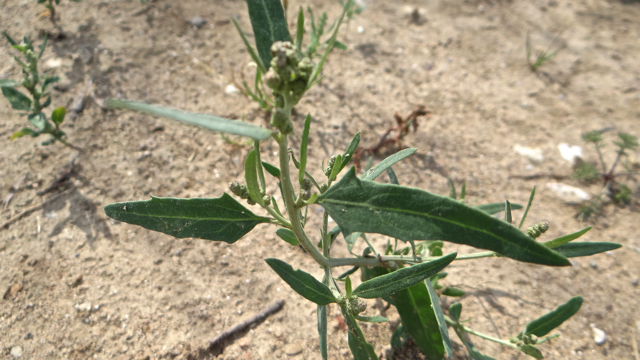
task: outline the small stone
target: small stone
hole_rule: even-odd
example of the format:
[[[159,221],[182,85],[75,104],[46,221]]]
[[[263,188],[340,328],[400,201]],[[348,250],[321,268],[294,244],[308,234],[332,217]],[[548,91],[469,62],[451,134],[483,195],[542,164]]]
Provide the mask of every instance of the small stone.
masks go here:
[[[560,183],[552,182],[546,184],[546,187],[554,193],[560,198],[566,202],[570,204],[579,204],[585,201],[589,201],[591,198],[591,196],[583,190],[575,187]]]
[[[299,344],[295,343],[293,343],[285,346],[284,350],[286,354],[290,356],[294,356],[299,354],[301,353],[303,349],[302,348]]]
[[[79,312],[90,312],[92,309],[92,304],[89,302],[85,302],[83,303],[75,306],[75,309]]]
[[[633,286],[638,286],[640,282],[640,279],[637,278],[633,280],[632,283]]]
[[[590,325],[594,333],[594,341],[595,341],[597,345],[603,345],[606,341],[606,333],[602,330],[597,328],[595,324]]]
[[[523,147],[519,145],[515,145],[514,147],[514,151],[530,160],[531,162],[539,164],[540,163],[544,162],[544,157],[541,149],[539,148],[535,148]]]
[[[198,28],[199,28],[207,24],[207,20],[203,18],[199,17],[193,17],[188,20],[188,21],[190,25],[195,27]]]
[[[225,89],[225,93],[228,95],[232,95],[239,94],[241,93],[239,89],[235,86],[232,84],[228,84]]]
[[[33,338],[33,335],[31,333],[27,333],[24,337],[25,340],[28,340]]]
[[[562,158],[571,163],[571,164],[575,164],[576,160],[582,158],[583,156],[582,148],[579,146],[571,146],[565,143],[558,144],[558,148],[561,154]]]
[[[21,357],[23,353],[23,349],[19,346],[15,346],[11,348],[10,353],[13,358],[19,358]]]
[[[593,261],[592,260],[589,264],[591,268],[594,268],[592,269],[597,270],[598,266],[597,262]]]

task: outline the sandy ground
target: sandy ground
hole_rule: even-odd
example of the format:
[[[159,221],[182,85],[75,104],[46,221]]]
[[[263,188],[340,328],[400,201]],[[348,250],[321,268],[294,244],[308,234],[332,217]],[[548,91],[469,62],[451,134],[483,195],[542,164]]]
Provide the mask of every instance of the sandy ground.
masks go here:
[[[617,251],[575,261],[573,268],[546,268],[498,258],[452,264],[445,283],[465,289],[463,316],[473,328],[504,339],[520,331],[525,323],[579,294],[585,299],[581,312],[557,330],[561,338],[541,347],[549,359],[638,359],[639,287],[640,225],[637,202],[640,188],[634,179],[624,181],[633,189],[635,201],[627,207],[606,206],[600,217],[586,223],[574,218],[577,209],[556,196],[544,185],[571,174],[571,165],[559,156],[558,144],[584,145],[579,136],[586,131],[614,127],[607,140],[618,130],[640,135],[640,4],[636,1],[370,1],[339,35],[349,50],[335,52],[325,67],[325,79],[295,108],[299,114],[293,145],[298,144],[303,114],[313,115],[309,169],[320,178],[322,160],[342,151],[356,132],[362,131],[362,145],[371,146],[393,122],[394,112],[405,116],[417,105],[426,106],[433,114],[404,139],[404,145],[420,148],[417,154],[395,167],[400,183],[447,195],[446,173],[459,188],[466,181],[468,201],[475,204],[505,200],[525,204],[534,185],[539,189],[526,225],[547,219],[552,225],[544,240],[592,226],[584,241],[617,241],[625,247]],[[61,146],[44,147],[28,137],[9,142],[10,135],[26,123],[2,98],[0,102],[0,193],[3,199],[17,179],[26,176],[9,205],[0,211],[2,222],[54,195],[62,195],[0,232],[0,352],[8,360],[20,349],[24,359],[227,359],[319,359],[314,306],[296,294],[268,268],[262,258],[277,257],[320,277],[321,272],[303,251],[278,240],[270,226],[261,225],[234,246],[189,238],[180,240],[108,219],[101,208],[108,203],[162,197],[218,197],[230,181],[241,180],[247,148],[226,143],[218,134],[130,112],[104,111],[90,101],[82,114],[64,125],[71,142],[87,150],[79,156],[68,184],[45,195],[36,195],[63,173],[77,153]],[[0,27],[16,38],[27,35],[39,42],[44,31],[64,35],[52,39],[42,61],[42,70],[62,77],[53,99],[53,107],[70,105],[92,79],[95,98],[122,97],[248,121],[267,126],[257,106],[241,95],[224,92],[250,60],[229,20],[234,15],[250,30],[243,1],[156,1],[146,6],[135,0],[64,2],[59,6],[60,28],[54,28],[46,19],[35,20],[42,8],[33,1],[1,0]],[[222,354],[205,351],[210,338],[283,298],[284,310],[228,342]],[[336,307],[330,307],[330,359],[351,358]],[[529,32],[535,52],[543,51],[554,38],[558,55],[533,73],[525,60],[525,37]],[[377,352],[384,355],[392,332],[388,324],[362,326]],[[13,52],[3,39],[0,48],[0,78],[20,78],[19,68],[12,60]],[[523,359],[527,356],[478,339],[478,349],[499,359]],[[337,2],[291,1],[291,9],[308,5],[334,19],[340,10]],[[537,164],[514,152],[514,145],[540,149],[545,159]],[[597,195],[601,187],[566,178],[561,181]],[[607,342],[599,346],[594,341],[591,323],[607,333]],[[268,161],[275,162],[276,143],[267,142],[261,147]],[[209,22],[198,30],[187,23],[195,15]],[[320,209],[313,206],[310,227],[320,223]],[[597,154],[585,145],[585,161],[596,162]],[[333,251],[338,257],[348,254],[343,241]],[[473,249],[449,245],[444,250],[468,253]],[[606,146],[605,159],[614,161],[613,146]],[[421,358],[407,348],[399,358]],[[550,174],[530,180],[512,176]],[[387,239],[374,236],[373,242],[382,245]],[[398,314],[387,313],[397,324]],[[267,190],[276,194],[275,182]]]

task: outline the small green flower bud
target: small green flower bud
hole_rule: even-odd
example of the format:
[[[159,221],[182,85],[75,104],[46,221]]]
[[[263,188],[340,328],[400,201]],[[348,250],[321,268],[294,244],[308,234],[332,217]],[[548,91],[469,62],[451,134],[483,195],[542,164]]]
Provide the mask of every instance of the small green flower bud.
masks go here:
[[[304,178],[303,182],[300,185],[303,190],[311,190],[312,186],[312,183],[310,179],[308,178]]]
[[[285,104],[284,99],[284,97],[280,94],[274,94],[274,100],[275,108],[283,108]]]
[[[248,198],[247,201],[248,204],[250,205],[254,205],[257,203],[250,198]]]
[[[233,194],[242,198],[246,198],[247,197],[243,195],[249,194],[245,184],[243,184],[234,181],[229,184],[229,188],[230,190]]]
[[[273,67],[271,67],[267,72],[264,79],[265,84],[271,88],[275,90],[280,90],[282,83],[282,81],[280,77]]]
[[[306,201],[307,200],[311,197],[311,191],[309,190],[300,190],[300,197],[301,199]]]
[[[264,195],[263,198],[263,203],[267,206],[269,206],[271,203],[271,197],[266,195]]]
[[[365,311],[367,307],[367,305],[364,301],[360,300],[357,296],[353,296],[352,298],[348,299],[347,308],[348,311],[353,315],[357,315]]]
[[[277,108],[272,112],[272,116],[270,124],[274,127],[278,129],[282,134],[289,134],[293,132],[293,124],[288,114],[281,108]]]
[[[298,67],[298,69],[305,79],[305,80],[309,78],[313,70],[314,65],[310,58],[306,57],[305,57],[299,62]]]
[[[324,183],[320,185],[320,192],[323,193],[327,191],[329,187],[327,183]]]
[[[527,228],[527,234],[532,237],[534,238],[538,238],[539,237],[548,230],[549,226],[549,222],[541,222],[531,227]]]

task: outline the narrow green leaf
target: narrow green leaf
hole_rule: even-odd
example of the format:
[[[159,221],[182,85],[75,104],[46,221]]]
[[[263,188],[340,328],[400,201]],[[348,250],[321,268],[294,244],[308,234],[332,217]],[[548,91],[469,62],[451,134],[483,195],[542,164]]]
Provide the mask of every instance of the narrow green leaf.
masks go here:
[[[272,175],[273,176],[279,179],[281,175],[279,168],[267,162],[263,161],[262,160],[262,164],[266,171]]]
[[[449,315],[456,321],[460,321],[460,319],[462,308],[462,304],[460,303],[453,303],[449,308]]]
[[[451,178],[447,178],[450,191],[449,196],[451,198],[455,200],[457,199],[457,194],[455,186],[452,179]]]
[[[362,283],[353,291],[354,295],[364,298],[373,298],[386,296],[405,288],[412,286],[433,275],[448,265],[457,255],[457,253],[452,253],[440,258],[395,271],[389,274],[377,277]]]
[[[617,243],[609,242],[572,242],[560,246],[553,249],[568,258],[589,256],[608,251],[614,250],[623,246]]]
[[[252,230],[257,224],[270,222],[270,219],[255,215],[225,192],[220,198],[195,198],[191,199],[163,198],[154,197],[150,200],[115,203],[107,205],[104,209],[107,216],[119,221],[141,226],[147,229],[161,232],[179,238],[185,238],[189,237],[233,243]]]
[[[46,100],[41,105],[42,108],[45,108],[49,106],[50,105],[52,100],[51,96],[47,96]]]
[[[20,83],[16,81],[8,79],[0,79],[0,87],[14,87],[19,85]]]
[[[266,192],[266,185],[264,173],[261,160],[260,151],[260,143],[258,140],[254,140],[255,161],[256,169],[260,183],[261,194]]]
[[[52,111],[51,118],[51,120],[56,124],[61,124],[64,120],[66,113],[66,109],[63,107],[59,107]]]
[[[354,316],[356,320],[363,321],[363,322],[376,323],[388,322],[389,320],[390,319],[380,316],[363,316],[357,315],[355,316]]]
[[[272,131],[252,124],[240,121],[227,119],[211,115],[192,113],[186,112],[171,108],[137,102],[113,99],[109,99],[106,103],[107,107],[121,109],[135,110],[157,116],[169,118],[197,126],[203,127],[209,130],[238,135],[246,136],[258,140],[266,140],[272,135]]]
[[[3,33],[3,34],[6,38],[9,43],[13,46],[17,45],[17,43],[10,37],[6,31],[1,32]]]
[[[296,41],[295,44],[298,52],[301,53],[302,51],[302,45],[304,33],[304,12],[302,6],[301,6],[299,10],[297,25],[296,37]]]
[[[451,297],[461,297],[465,295],[465,293],[463,290],[453,287],[447,287],[442,291],[442,295],[448,296]]]
[[[512,224],[513,220],[512,219],[512,208],[510,202],[507,200],[505,200],[505,210],[504,219],[508,224]]]
[[[463,182],[460,194],[460,198],[459,199],[460,201],[464,201],[465,200],[466,192],[466,182]]]
[[[31,109],[32,100],[21,92],[11,87],[6,87],[2,86],[1,90],[3,94],[7,99],[10,103],[13,109],[27,111]]]
[[[303,131],[301,142],[300,156],[299,179],[299,183],[302,184],[304,180],[305,176],[305,172],[307,163],[307,155],[308,139],[309,135],[311,118],[310,114],[307,114],[305,121]]]
[[[580,296],[575,296],[565,303],[559,306],[552,311],[527,324],[525,330],[518,335],[518,339],[522,339],[523,334],[532,335],[539,337],[544,336],[559,326],[578,312],[583,302],[583,298]]]
[[[247,0],[249,14],[253,30],[255,37],[256,47],[263,63],[269,69],[271,58],[271,47],[274,42],[279,41],[291,41],[291,39],[286,20],[284,16],[284,11],[280,0]]]
[[[427,279],[423,282],[428,291],[430,302],[438,324],[438,328],[443,342],[445,353],[447,358],[451,357],[453,354],[452,344],[449,336],[447,324],[444,315],[437,293],[432,284],[432,279]]]
[[[334,44],[334,47],[341,50],[347,50],[347,46],[339,41],[337,39]]]
[[[35,127],[39,130],[43,130],[48,127],[46,126],[48,125],[45,114],[41,112],[37,113],[33,113],[28,115],[27,117],[29,122]]]
[[[41,134],[28,128],[24,128],[16,132],[11,136],[10,140],[15,140],[13,139],[19,138],[24,136],[29,135],[33,137],[36,137]]]
[[[39,60],[42,56],[45,50],[48,40],[48,33],[45,33],[45,35],[42,43],[40,46],[40,47],[39,53],[37,57]]]
[[[53,77],[46,77],[43,82],[42,89],[41,91],[44,93],[48,86],[60,80],[60,77],[56,76],[51,76]]]
[[[400,151],[388,157],[383,160],[378,164],[370,168],[361,176],[361,180],[366,180],[371,181],[376,178],[389,167],[396,163],[413,154],[418,149],[414,148],[409,148]]]
[[[342,157],[341,155],[337,155],[330,175],[329,176],[329,181],[334,181],[339,173],[341,169],[342,161]]]
[[[345,280],[345,291],[347,295],[347,298],[351,298],[352,296],[352,284],[349,276],[347,276]]]
[[[519,228],[521,229],[528,214],[530,208],[532,204],[533,200],[535,196],[536,187],[534,186],[530,195],[525,211],[518,227]]]
[[[317,322],[319,337],[319,346],[321,354],[323,360],[328,360],[327,347],[327,305],[317,305]]]
[[[238,21],[234,16],[231,19],[243,42],[245,46],[251,57],[257,65],[261,73],[266,73],[267,70],[270,63],[264,64],[262,60],[256,51],[250,43],[246,35],[242,29]]]
[[[354,135],[354,136],[351,141],[344,153],[343,153],[341,161],[342,161],[341,165],[340,170],[341,171],[346,167],[358,147],[360,140],[360,132],[359,132]]]
[[[520,348],[524,353],[536,359],[543,359],[544,357],[540,350],[536,347],[534,345],[528,344],[523,344]]]
[[[505,204],[503,203],[490,203],[486,204],[483,204],[475,206],[473,207],[490,215],[492,215],[496,214],[505,210]],[[512,202],[511,207],[512,210],[517,210],[522,209],[522,206],[518,204],[513,204]]]
[[[281,260],[274,258],[267,258],[265,260],[268,264],[292,289],[305,298],[319,305],[326,305],[337,301],[336,300],[327,286],[316,279],[310,274],[301,270],[293,270],[292,266]]]
[[[494,251],[516,260],[553,266],[565,266],[570,265],[569,261],[562,255],[537,242],[518,229],[483,212],[452,199],[414,188],[359,180],[353,167],[342,179],[318,198],[318,203],[323,206],[340,228],[345,236],[354,232],[379,233],[405,241],[414,240],[443,240]]]
[[[395,185],[399,185],[399,182],[397,177],[395,173],[392,168],[393,167],[390,167],[386,169],[386,170],[389,177],[390,183]]]
[[[403,325],[401,324],[400,324],[393,333],[390,342],[392,347],[399,348],[404,346],[404,345],[408,340],[408,335],[404,329]]]
[[[354,317],[348,311],[345,305],[340,306],[344,318],[348,327],[348,333],[347,338],[350,349],[355,360],[379,360],[372,345],[367,342],[361,330]]]
[[[282,228],[278,228],[280,229],[276,230],[276,235],[280,237],[283,240],[293,246],[297,246],[299,243],[299,241],[292,231],[288,229]]]
[[[260,187],[258,182],[258,178],[256,165],[256,161],[255,150],[252,150],[247,156],[244,166],[245,168],[245,179],[250,196],[253,201],[261,205],[265,204],[264,203],[263,198],[260,191]]]
[[[351,252],[356,242],[362,235],[362,233],[360,232],[355,232],[346,236],[345,237],[345,241],[349,252]]]
[[[592,227],[587,227],[577,232],[560,237],[550,241],[549,241],[542,243],[550,248],[557,248],[557,247],[568,243],[580,237],[590,230],[591,230]]]

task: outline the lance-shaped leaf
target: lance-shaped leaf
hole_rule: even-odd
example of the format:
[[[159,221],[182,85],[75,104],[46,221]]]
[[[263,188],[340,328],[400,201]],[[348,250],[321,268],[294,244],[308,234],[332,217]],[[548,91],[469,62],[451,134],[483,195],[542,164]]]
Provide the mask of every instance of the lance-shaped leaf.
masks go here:
[[[17,90],[12,87],[8,87],[2,86],[1,90],[3,94],[7,99],[10,103],[13,109],[26,111],[30,110],[32,102],[31,99],[21,92]]]
[[[280,0],[247,0],[249,14],[255,38],[257,50],[263,63],[268,70],[271,59],[271,47],[274,42],[279,41],[290,41],[291,39],[286,20],[284,16],[284,11]]]
[[[360,141],[360,132],[359,132],[354,135],[354,136],[347,148],[342,156],[342,161],[341,165],[340,170],[344,169],[348,163],[350,161],[358,146]]]
[[[10,140],[14,140],[14,139],[22,137],[26,135],[31,135],[29,136],[36,137],[38,136],[42,133],[36,132],[28,128],[24,128],[16,132],[11,136]]]
[[[453,354],[452,344],[449,336],[447,324],[444,315],[437,293],[432,284],[432,279],[428,279],[423,282],[427,289],[432,307],[433,312],[435,315],[447,358],[451,357]]]
[[[390,319],[380,316],[364,316],[356,315],[355,318],[356,319],[363,322],[377,323],[388,322],[389,320]]]
[[[316,279],[310,274],[301,270],[293,270],[292,266],[281,260],[274,258],[267,258],[265,260],[268,264],[292,289],[305,298],[319,305],[326,305],[337,301],[327,286]]]
[[[415,240],[443,240],[498,252],[503,255],[519,261],[555,266],[566,266],[571,264],[565,257],[536,241],[518,229],[485,213],[450,198],[430,193],[420,189],[389,184],[381,184],[370,181],[362,181],[356,177],[353,167],[341,180],[318,198],[318,202],[337,223],[345,236],[354,232],[379,233],[406,241]]]
[[[366,180],[371,181],[378,177],[381,173],[394,164],[413,154],[418,149],[414,148],[409,148],[400,151],[386,158],[378,164],[372,167],[365,172],[361,177],[362,180]]]
[[[581,306],[583,301],[582,296],[575,296],[565,303],[559,306],[552,311],[527,324],[525,330],[518,335],[518,339],[521,339],[524,334],[540,337],[547,335],[547,334],[577,313]]]
[[[411,335],[423,354],[429,359],[441,359],[445,352],[443,340],[436,315],[433,308],[429,293],[424,281],[417,284],[397,292],[390,296],[401,318],[404,330]]]
[[[150,200],[125,202],[110,204],[105,207],[106,215],[116,220],[140,226],[152,230],[171,235],[178,238],[185,238],[189,237],[233,243],[252,230],[257,224],[270,222],[269,218],[261,217],[254,214],[226,193],[218,198],[199,198],[187,199],[154,197]]]
[[[263,161],[262,160],[262,164],[265,170],[273,176],[277,178],[280,178],[281,174],[280,169],[275,166],[267,162]]]
[[[372,345],[368,343],[363,334],[354,317],[348,311],[345,305],[340,306],[344,318],[348,327],[348,343],[353,356],[355,360],[379,360]]]
[[[113,108],[135,110],[157,116],[164,117],[199,126],[209,130],[238,135],[246,136],[258,140],[266,140],[272,135],[272,131],[249,123],[219,117],[211,115],[194,113],[187,112],[171,108],[137,102],[114,99],[109,99],[106,103],[108,107]]]
[[[19,85],[20,83],[16,81],[8,79],[0,79],[0,87],[14,87]]]
[[[543,359],[544,357],[540,350],[536,347],[534,345],[528,344],[525,344],[521,345],[520,350],[522,351],[526,354],[536,359]]]
[[[359,285],[353,292],[354,295],[363,298],[374,298],[388,296],[395,292],[406,288],[412,286],[437,273],[455,259],[458,253],[452,253],[440,258],[409,267],[400,269],[386,275],[380,276],[364,282]]]
[[[617,243],[607,242],[572,242],[560,246],[553,249],[568,258],[589,256],[608,251],[614,250],[623,246]]]
[[[551,248],[557,248],[557,247],[568,243],[580,237],[590,230],[591,230],[592,227],[588,227],[586,228],[581,230],[577,232],[560,237],[550,241],[544,242],[543,244]]]
[[[490,203],[486,204],[483,204],[473,207],[484,212],[490,215],[496,214],[505,210],[505,204],[503,203]],[[522,209],[522,205],[511,203],[511,209],[514,210]]]
[[[283,228],[279,228],[281,229],[276,230],[276,235],[280,237],[283,240],[291,245],[296,246],[299,244],[299,241],[291,230]]]
[[[262,195],[260,191],[260,186],[258,182],[257,164],[256,151],[252,150],[248,154],[244,164],[245,170],[245,180],[247,184],[247,188],[251,199],[255,202],[261,205],[264,205],[264,201]]]

